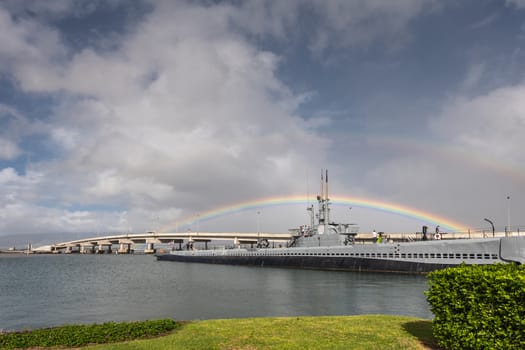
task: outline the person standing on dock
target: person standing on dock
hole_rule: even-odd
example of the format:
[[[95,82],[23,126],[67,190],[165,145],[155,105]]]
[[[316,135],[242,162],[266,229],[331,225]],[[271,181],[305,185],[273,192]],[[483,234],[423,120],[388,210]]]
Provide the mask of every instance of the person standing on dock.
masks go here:
[[[377,233],[375,229],[374,229],[372,233],[373,237],[373,242],[376,243],[377,241]]]

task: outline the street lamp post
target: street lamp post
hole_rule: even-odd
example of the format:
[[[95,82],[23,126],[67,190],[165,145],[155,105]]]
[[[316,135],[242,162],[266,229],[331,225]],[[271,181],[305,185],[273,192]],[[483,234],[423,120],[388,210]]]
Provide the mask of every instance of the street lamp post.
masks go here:
[[[259,237],[260,231],[260,211],[257,211],[257,233]]]
[[[486,218],[484,220],[491,224],[492,229],[493,237],[495,236],[495,230],[494,225],[492,221]]]
[[[200,214],[197,214],[197,220],[196,225],[197,223],[196,227],[197,225],[196,229],[197,227],[197,234],[199,234],[200,230]]]

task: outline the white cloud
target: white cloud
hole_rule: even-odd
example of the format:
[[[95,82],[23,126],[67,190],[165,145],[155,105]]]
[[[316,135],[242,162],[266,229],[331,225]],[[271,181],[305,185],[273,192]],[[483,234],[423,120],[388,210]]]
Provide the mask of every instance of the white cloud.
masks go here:
[[[0,170],[0,219],[0,227],[7,227],[14,230],[10,232],[17,232],[28,223],[30,225],[36,218],[29,216],[25,216],[25,209],[29,206],[33,206],[33,203],[39,200],[37,192],[37,188],[41,182],[42,174],[33,172],[28,173],[24,176],[20,175],[12,168],[5,168]],[[16,224],[20,226],[16,230]]]
[[[522,151],[525,146],[525,140],[523,136],[525,132],[525,85],[519,85],[494,90],[487,94],[471,98],[458,98],[450,103],[445,109],[440,118],[433,122],[433,129],[445,136],[457,146],[488,157],[518,164],[523,164],[525,157]]]
[[[126,230],[129,225],[124,225],[117,220],[123,213],[119,211],[109,211],[101,212],[81,210],[62,209],[54,203],[49,203],[50,193],[56,190],[56,186],[52,189],[46,188],[52,181],[46,177],[46,174],[34,171],[29,171],[24,175],[19,174],[12,168],[0,169],[0,231],[11,234],[18,233],[87,232],[91,231],[96,233]],[[143,216],[136,215],[135,220],[144,220]]]
[[[42,65],[19,65],[15,71],[21,86],[30,91],[52,93],[60,99],[47,123],[47,135],[57,149],[60,158],[39,162],[36,166],[45,176],[35,191],[45,203],[63,203],[42,211],[41,215],[50,219],[49,228],[75,231],[94,228],[96,212],[71,210],[66,208],[95,206],[101,203],[126,210],[129,216],[137,214],[142,218],[163,212],[162,220],[175,221],[166,215],[182,215],[212,208],[216,205],[285,192],[289,193],[304,185],[295,183],[296,173],[317,165],[329,143],[315,134],[311,125],[293,114],[301,96],[295,96],[275,76],[280,58],[272,53],[260,50],[229,29],[230,8],[163,3],[149,17],[126,36],[117,49],[110,52],[100,52],[87,48],[72,56],[69,61],[50,61]],[[37,46],[24,47],[29,42],[23,34],[16,41],[25,45],[13,54],[17,57],[23,50],[43,52],[44,48]],[[31,213],[39,207],[17,200],[19,213]],[[151,222],[147,220],[133,225],[137,229],[151,229]],[[109,220],[117,216],[109,215],[102,220],[110,228]],[[11,22],[9,30],[14,31],[21,25]],[[13,209],[3,208],[13,216],[20,218]],[[58,51],[68,51],[62,46]]]
[[[64,149],[72,149],[76,146],[79,141],[80,136],[78,131],[67,130],[61,127],[51,130],[51,137],[56,143],[61,145]]]
[[[4,10],[0,6],[0,41],[2,44],[0,47],[0,72],[7,74],[13,74],[16,78],[25,77],[19,81],[31,88],[32,85],[37,85],[42,82],[38,81],[39,76],[33,77],[28,73],[34,71],[38,67],[37,71],[52,70],[51,60],[59,60],[66,52],[65,48],[60,42],[60,36],[56,31],[35,21],[24,19],[16,19],[12,18],[11,14]]]
[[[18,176],[13,168],[5,168],[0,171],[0,183],[5,183],[13,181],[18,179]]]
[[[17,157],[21,154],[21,151],[16,144],[8,140],[3,138],[0,135],[0,160],[4,159],[6,160],[13,159]]]

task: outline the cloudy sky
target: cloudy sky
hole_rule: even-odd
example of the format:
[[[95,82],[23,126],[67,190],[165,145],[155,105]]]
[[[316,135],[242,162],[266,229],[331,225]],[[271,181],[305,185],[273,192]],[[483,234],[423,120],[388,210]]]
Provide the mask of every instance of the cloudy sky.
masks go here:
[[[303,194],[315,197],[321,168],[330,170],[330,193],[340,196],[382,201],[426,212],[475,228],[486,227],[488,217],[498,226],[525,224],[525,0],[424,1],[420,0],[155,1],[43,1],[3,0],[0,4],[0,236],[16,234],[87,233],[182,229],[175,222],[221,207],[262,198]],[[253,209],[200,223],[199,230],[216,231],[262,231],[281,232],[292,226],[309,222],[303,205]],[[426,222],[368,208],[346,206],[333,211],[340,221],[357,221],[363,231],[417,231]]]

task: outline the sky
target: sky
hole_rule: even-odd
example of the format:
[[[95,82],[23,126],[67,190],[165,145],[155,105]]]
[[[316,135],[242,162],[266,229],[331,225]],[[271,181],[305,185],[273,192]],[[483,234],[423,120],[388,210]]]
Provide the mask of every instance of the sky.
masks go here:
[[[321,168],[329,170],[329,195],[343,199],[333,205],[333,220],[358,223],[361,231],[416,232],[424,225],[477,230],[488,227],[487,217],[500,229],[507,225],[525,230],[525,1],[521,0],[391,0],[184,1],[166,0],[46,1],[4,0],[0,2],[0,236],[29,234],[42,236],[60,233],[66,240],[80,234],[97,235],[110,232],[181,231],[282,232],[310,221],[306,208],[319,192]],[[290,199],[299,196],[306,199],[303,204]]]

